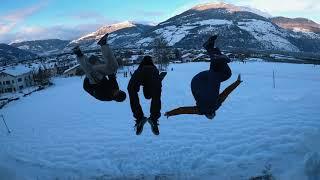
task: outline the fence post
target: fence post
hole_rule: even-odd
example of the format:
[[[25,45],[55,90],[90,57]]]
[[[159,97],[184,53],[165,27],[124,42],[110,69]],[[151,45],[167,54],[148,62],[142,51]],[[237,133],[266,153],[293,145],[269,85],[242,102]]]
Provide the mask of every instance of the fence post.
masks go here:
[[[275,71],[273,69],[273,88],[276,88],[275,81]]]
[[[6,127],[9,134],[11,133],[11,132],[8,127],[5,120],[3,115],[1,115],[1,116]]]

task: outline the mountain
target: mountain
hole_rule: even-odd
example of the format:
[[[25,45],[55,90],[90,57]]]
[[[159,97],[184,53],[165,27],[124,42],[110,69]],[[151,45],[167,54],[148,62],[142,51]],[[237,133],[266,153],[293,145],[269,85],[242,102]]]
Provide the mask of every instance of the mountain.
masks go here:
[[[219,34],[217,41],[218,46],[222,48],[222,49],[231,50],[239,49],[244,50],[248,49],[253,50],[268,51],[305,52],[318,52],[320,48],[320,36],[316,34],[308,34],[299,32],[295,32],[281,27],[272,22],[268,17],[257,14],[251,9],[224,3],[208,3],[210,4],[199,5],[192,8],[159,24],[148,32],[144,33],[142,38],[135,43],[127,46],[128,47],[150,46],[150,44],[156,37],[164,37],[170,46],[173,46],[185,48],[201,48],[203,42],[212,34]]]
[[[302,18],[295,18],[277,17],[273,17],[275,18],[271,18],[272,22],[285,29],[301,32],[308,32],[319,33],[320,35],[320,24],[318,24],[315,22],[308,19]]]
[[[7,62],[5,63],[18,62],[25,60],[32,59],[37,57],[37,55],[27,51],[23,50],[20,49],[6,44],[0,44],[0,62],[2,63]]]
[[[284,27],[276,18],[270,18],[272,16],[256,9],[224,3],[208,3],[199,5],[154,26],[138,24],[128,21],[103,27],[95,31],[69,43],[65,51],[70,51],[70,49],[76,45],[80,45],[84,49],[97,49],[96,41],[106,33],[110,33],[108,42],[114,47],[119,48],[144,48],[152,46],[152,42],[157,38],[162,37],[167,41],[169,46],[185,48],[201,48],[204,41],[212,34],[220,34],[216,44],[224,50],[247,50],[270,51],[303,52],[319,53],[320,45],[320,34],[316,32],[303,32]],[[304,27],[318,27],[308,20],[303,20]],[[301,21],[301,19],[295,19],[296,22]]]
[[[188,48],[201,48],[203,42],[212,34],[220,34],[217,43],[224,49],[232,49],[239,48],[246,49],[271,50],[294,51],[299,51],[299,48],[297,47],[288,40],[289,35],[281,28],[272,23],[268,18],[259,15],[248,11],[244,8],[224,3],[210,3],[196,6],[191,9],[186,11],[181,14],[171,18],[166,21],[161,23],[157,26],[142,39],[138,41],[138,45],[148,46],[152,39],[161,36],[165,38],[170,45]]]
[[[41,55],[45,55],[54,53],[58,53],[62,50],[68,45],[70,41],[65,40],[53,39],[47,39],[49,40],[44,40],[28,41],[16,43],[9,44],[12,46],[16,47],[20,49],[29,51],[35,54]]]
[[[76,45],[80,45],[83,47],[81,48],[92,49],[97,48],[96,42],[106,33],[110,33],[108,42],[118,47],[119,47],[132,43],[138,38],[146,31],[150,29],[153,26],[149,25],[146,25],[135,23],[129,21],[125,21],[125,22],[104,26],[100,28],[96,31],[88,34],[84,36],[70,42],[67,47],[70,48]]]

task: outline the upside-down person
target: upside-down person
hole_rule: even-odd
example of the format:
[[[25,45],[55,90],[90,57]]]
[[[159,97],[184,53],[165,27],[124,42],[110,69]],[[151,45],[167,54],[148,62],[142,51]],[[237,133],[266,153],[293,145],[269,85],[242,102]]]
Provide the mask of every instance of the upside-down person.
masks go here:
[[[99,60],[99,58],[93,55],[88,58],[83,54],[78,45],[73,49],[73,53],[77,55],[77,59],[86,76],[84,80],[83,85],[84,90],[97,99],[101,101],[114,101],[121,102],[126,99],[126,93],[120,90],[116,78],[116,73],[119,66],[115,57],[112,51],[107,43],[108,33],[99,40],[97,44],[101,46],[101,50],[103,59],[103,62]]]
[[[203,46],[207,51],[210,57],[210,69],[206,71],[203,71],[194,76],[191,82],[191,87],[192,93],[196,102],[196,106],[192,106],[180,107],[176,109],[166,112],[165,116],[169,117],[184,114],[190,114],[205,115],[209,119],[213,119],[217,111],[221,105],[232,91],[237,88],[241,82],[241,76],[239,75],[237,80],[226,88],[221,94],[219,94],[220,86],[221,82],[228,80],[232,75],[231,70],[228,64],[231,60],[225,55],[223,55],[219,49],[214,47],[215,41],[217,39],[217,35],[214,35],[205,42]]]

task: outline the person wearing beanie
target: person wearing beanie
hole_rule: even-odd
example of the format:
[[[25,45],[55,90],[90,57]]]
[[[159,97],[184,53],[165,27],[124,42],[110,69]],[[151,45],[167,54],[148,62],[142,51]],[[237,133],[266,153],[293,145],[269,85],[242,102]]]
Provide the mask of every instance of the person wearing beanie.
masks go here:
[[[193,95],[196,102],[196,106],[180,107],[165,113],[165,116],[169,117],[184,114],[192,114],[205,115],[209,119],[213,119],[215,116],[217,111],[221,105],[232,91],[238,87],[241,82],[241,76],[239,75],[237,80],[229,86],[219,95],[220,85],[222,82],[227,80],[231,77],[232,73],[230,68],[227,64],[231,61],[227,56],[222,54],[219,48],[214,47],[217,35],[213,35],[204,43],[203,47],[207,50],[211,60],[209,70],[201,72],[194,76],[191,82],[191,90]]]
[[[137,69],[132,75],[128,85],[128,91],[130,100],[130,104],[132,112],[136,122],[135,126],[136,130],[136,135],[140,135],[142,133],[144,124],[148,121],[150,123],[152,131],[155,135],[159,135],[158,122],[159,117],[160,119],[161,113],[160,114],[161,106],[161,102],[162,80],[167,73],[163,72],[159,74],[159,70],[157,68],[154,64],[151,56],[145,56]],[[150,117],[146,118],[140,105],[138,93],[141,85],[143,88],[143,93],[146,99],[151,99],[150,113]]]
[[[101,46],[102,58],[103,56],[103,61],[100,61],[98,57],[93,55],[88,58],[83,54],[77,45],[73,50],[74,54],[76,54],[78,61],[86,76],[84,80],[83,85],[84,90],[97,99],[101,101],[112,101],[121,102],[126,99],[126,93],[120,90],[116,78],[116,73],[119,66],[115,57],[112,51],[107,43],[108,34],[106,34],[96,43]]]

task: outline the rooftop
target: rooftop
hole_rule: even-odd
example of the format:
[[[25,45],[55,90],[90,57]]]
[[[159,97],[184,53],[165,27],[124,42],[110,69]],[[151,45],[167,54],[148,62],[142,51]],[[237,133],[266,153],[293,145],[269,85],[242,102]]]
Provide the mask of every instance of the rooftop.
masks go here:
[[[4,68],[0,70],[0,72],[2,72],[13,76],[17,76],[25,74],[30,72],[34,70],[33,69],[24,65],[20,64],[22,65],[20,65],[9,67]]]

